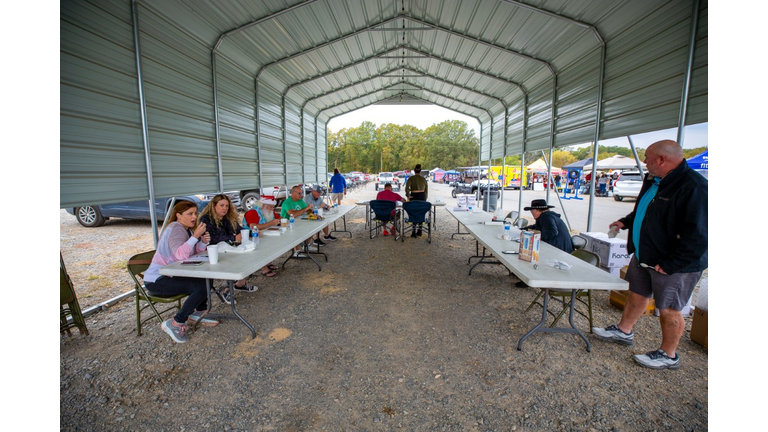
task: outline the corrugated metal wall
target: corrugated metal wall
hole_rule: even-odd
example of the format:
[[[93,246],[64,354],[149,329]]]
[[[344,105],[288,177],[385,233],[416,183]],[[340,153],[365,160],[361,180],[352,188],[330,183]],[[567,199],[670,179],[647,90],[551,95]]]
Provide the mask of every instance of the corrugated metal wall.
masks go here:
[[[141,128],[130,8],[122,1],[101,2],[98,8],[79,2],[61,2],[60,36],[60,201],[62,208],[85,204],[82,199],[91,199],[95,202],[114,202],[147,199],[148,191]]]

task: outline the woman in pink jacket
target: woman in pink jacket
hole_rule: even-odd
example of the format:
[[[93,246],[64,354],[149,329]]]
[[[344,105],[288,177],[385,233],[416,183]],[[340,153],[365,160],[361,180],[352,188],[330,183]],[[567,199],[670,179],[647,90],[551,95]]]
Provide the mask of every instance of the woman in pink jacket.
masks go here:
[[[197,207],[195,203],[185,201],[175,205],[167,225],[163,228],[156,252],[149,267],[145,273],[144,280],[147,291],[151,294],[166,296],[181,294],[189,294],[179,311],[174,317],[163,322],[161,327],[176,343],[183,343],[189,340],[186,323],[189,318],[196,322],[201,320],[202,314],[207,308],[207,293],[205,279],[185,277],[177,277],[163,276],[158,273],[160,268],[173,262],[185,260],[195,254],[205,250],[210,240],[210,236],[206,230],[206,225],[197,220]],[[217,325],[218,321],[203,317],[201,324],[208,326]]]

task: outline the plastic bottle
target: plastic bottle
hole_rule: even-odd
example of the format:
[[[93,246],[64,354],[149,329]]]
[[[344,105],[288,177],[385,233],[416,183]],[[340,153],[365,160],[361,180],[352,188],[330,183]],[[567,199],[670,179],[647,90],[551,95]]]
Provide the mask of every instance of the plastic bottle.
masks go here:
[[[505,221],[504,224],[504,230],[503,239],[506,240],[511,240],[511,228],[509,223]]]
[[[290,215],[289,222],[289,228],[292,230],[294,226],[294,216],[292,215]]]
[[[259,232],[257,226],[253,225],[251,232],[251,240],[254,245],[254,246],[258,246],[259,242]]]

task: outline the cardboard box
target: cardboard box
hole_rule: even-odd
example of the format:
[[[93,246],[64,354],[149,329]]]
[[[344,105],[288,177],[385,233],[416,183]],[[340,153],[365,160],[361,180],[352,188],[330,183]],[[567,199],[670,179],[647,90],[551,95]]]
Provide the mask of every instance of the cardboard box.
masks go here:
[[[587,243],[583,249],[590,252],[594,252],[594,246],[595,240],[600,239],[608,239],[607,233],[597,232],[582,232],[578,235],[585,239]]]
[[[620,269],[620,275],[619,277],[624,280],[626,280],[626,275],[628,270],[628,266],[625,266]]]
[[[624,309],[629,293],[628,289],[623,291],[610,291],[609,300],[610,304],[622,310]],[[642,315],[653,315],[655,310],[655,301],[651,298],[644,314]]]
[[[537,262],[539,257],[540,242],[541,232],[536,230],[532,231],[527,230],[525,231],[521,231],[520,238],[520,242],[519,259],[530,262]]]
[[[690,333],[690,339],[708,349],[708,322],[707,311],[702,309],[696,308],[693,313],[693,321]]]
[[[593,252],[600,257],[600,267],[616,268],[620,268],[628,265],[632,254],[627,253],[627,241],[622,239],[614,238],[607,238],[603,239],[593,239]]]

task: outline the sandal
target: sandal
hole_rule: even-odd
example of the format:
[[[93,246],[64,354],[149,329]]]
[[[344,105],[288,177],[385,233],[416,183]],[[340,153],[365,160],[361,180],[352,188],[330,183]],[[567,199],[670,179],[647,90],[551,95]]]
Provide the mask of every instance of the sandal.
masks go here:
[[[270,262],[267,266],[270,270],[274,271],[278,269],[278,267],[271,263]]]
[[[266,271],[262,271],[262,275],[266,277],[272,277],[276,276],[276,272],[270,269],[271,270]]]

